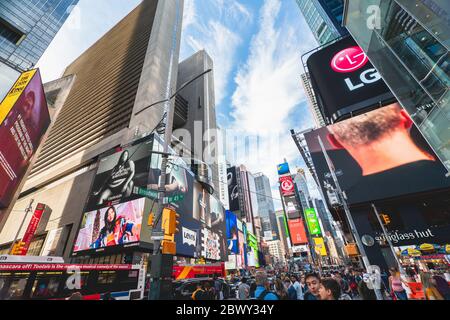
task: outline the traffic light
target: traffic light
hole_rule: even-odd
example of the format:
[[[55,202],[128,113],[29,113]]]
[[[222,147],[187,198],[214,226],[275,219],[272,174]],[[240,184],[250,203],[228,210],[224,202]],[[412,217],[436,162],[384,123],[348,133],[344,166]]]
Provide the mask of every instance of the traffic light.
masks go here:
[[[151,213],[150,214],[148,218],[148,226],[152,227],[153,229],[154,225],[155,216],[153,212]]]
[[[385,214],[381,214],[381,216],[386,226],[387,225],[391,223],[391,221],[389,215]]]
[[[163,211],[163,215],[162,226],[163,229],[165,234],[170,236],[174,235],[179,232],[178,228],[180,215],[175,212],[174,210],[167,208],[166,207]]]
[[[25,244],[25,243],[20,241],[15,244],[14,245],[11,254],[14,255],[22,255]]]

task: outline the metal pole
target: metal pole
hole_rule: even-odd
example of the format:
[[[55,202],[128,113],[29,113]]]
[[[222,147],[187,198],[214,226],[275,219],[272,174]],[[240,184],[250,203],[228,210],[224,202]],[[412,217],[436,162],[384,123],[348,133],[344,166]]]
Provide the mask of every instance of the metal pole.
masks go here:
[[[395,250],[389,237],[387,231],[380,218],[379,213],[375,205],[375,204],[372,203],[372,207],[379,223],[382,229],[384,235],[387,241],[397,263],[400,271],[402,275],[406,276],[406,273],[403,268],[395,252]]]
[[[341,188],[335,172],[335,168],[324,146],[322,139],[319,134],[318,139],[321,149],[326,161],[336,187],[339,197],[344,209],[347,219],[349,223],[350,229],[356,242],[357,246],[366,269],[371,265],[369,261],[357,230],[352,217],[342,190]],[[383,300],[382,294],[379,289],[375,289],[373,285],[377,300]]]
[[[15,244],[17,240],[25,222],[29,212],[32,211],[32,206],[34,202],[34,199],[31,199],[29,204],[27,208],[25,210],[25,214],[21,224],[15,236],[10,249],[9,252],[10,256],[11,255]]]

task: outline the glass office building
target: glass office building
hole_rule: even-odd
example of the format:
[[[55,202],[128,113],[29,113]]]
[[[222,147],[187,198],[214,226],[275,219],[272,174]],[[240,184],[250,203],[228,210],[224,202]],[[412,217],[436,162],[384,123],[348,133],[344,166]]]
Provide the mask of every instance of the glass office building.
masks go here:
[[[450,173],[450,58],[449,54],[450,36],[450,0],[345,0],[344,24],[358,43],[366,52],[370,59],[399,101],[411,116],[413,120],[446,167]],[[373,21],[373,8],[379,8],[380,18],[378,27]]]
[[[78,0],[0,0],[0,98],[1,100],[21,72],[33,68],[41,57],[64,23],[67,19],[72,9],[78,2]]]
[[[306,21],[319,44],[323,45],[324,44],[342,36],[348,35],[347,30],[342,26],[344,6],[344,0],[296,0],[297,3]]]

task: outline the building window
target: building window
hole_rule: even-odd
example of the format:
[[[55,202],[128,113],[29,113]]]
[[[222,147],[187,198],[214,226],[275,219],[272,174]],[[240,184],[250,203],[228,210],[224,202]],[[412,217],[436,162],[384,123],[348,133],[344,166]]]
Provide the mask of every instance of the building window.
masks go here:
[[[16,45],[19,45],[24,38],[25,37],[24,33],[21,32],[6,21],[4,19],[0,18],[0,37],[3,38]]]

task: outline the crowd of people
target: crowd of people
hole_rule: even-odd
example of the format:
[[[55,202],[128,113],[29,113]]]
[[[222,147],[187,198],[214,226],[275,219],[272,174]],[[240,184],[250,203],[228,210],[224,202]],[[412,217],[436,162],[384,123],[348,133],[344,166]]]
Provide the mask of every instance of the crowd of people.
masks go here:
[[[271,278],[265,271],[257,271],[254,279],[243,277],[239,285],[237,297],[240,300],[377,300],[377,296],[372,283],[363,270],[347,268],[346,269],[327,273],[311,272],[288,273],[278,272]],[[409,300],[406,288],[409,284],[396,268],[391,268],[388,274],[382,271],[379,283],[379,291],[383,300]],[[450,300],[450,291],[448,283],[442,276],[435,274],[422,272],[418,275],[422,284],[426,300]],[[248,279],[252,279],[250,285]]]

